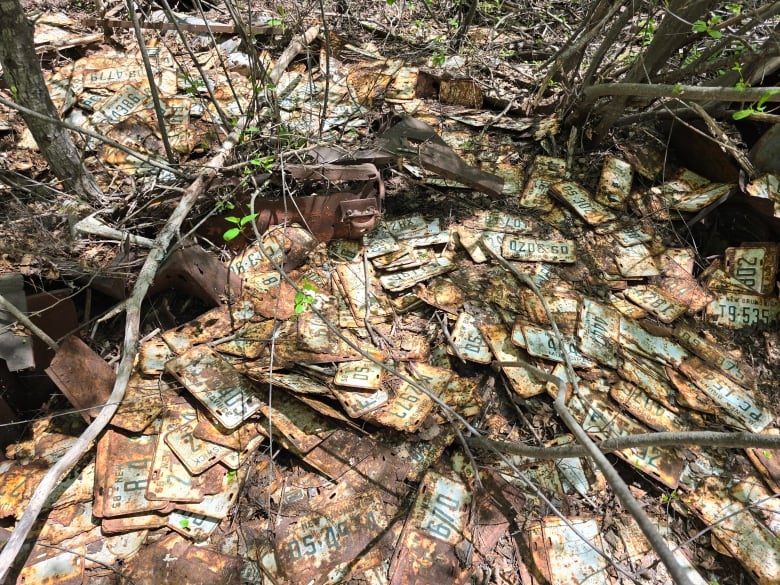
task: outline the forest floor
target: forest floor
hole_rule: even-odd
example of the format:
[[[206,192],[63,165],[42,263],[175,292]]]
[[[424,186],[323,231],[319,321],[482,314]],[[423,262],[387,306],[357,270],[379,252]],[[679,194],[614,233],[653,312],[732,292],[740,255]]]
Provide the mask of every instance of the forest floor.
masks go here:
[[[0,440],[0,538],[10,535],[45,472],[70,448],[111,392],[126,324],[117,310],[131,293],[150,248],[188,186],[242,116],[252,119],[219,173],[189,215],[143,306],[138,358],[123,402],[107,429],[50,498],[15,572],[19,583],[524,583],[672,583],[671,578],[599,469],[579,451],[553,451],[577,443],[555,407],[562,379],[565,406],[594,441],[654,432],[745,431],[776,436],[780,408],[780,302],[776,288],[780,223],[761,190],[779,190],[767,176],[746,178],[724,151],[669,148],[694,141],[688,129],[650,122],[617,128],[598,150],[583,151],[578,134],[560,135],[559,85],[534,95],[543,67],[581,18],[569,2],[521,7],[484,3],[457,56],[446,50],[462,14],[410,3],[252,6],[252,50],[238,40],[227,8],[174,6],[187,30],[175,32],[156,3],[146,9],[143,34],[164,115],[161,133],[137,40],[122,6],[106,5],[111,26],[95,25],[96,11],[89,2],[29,0],[24,6],[37,17],[36,43],[53,100],[67,121],[114,140],[76,139],[106,198],[90,202],[61,191],[17,113],[0,105],[1,292],[59,344],[55,353],[7,313],[0,312]],[[780,582],[779,472],[771,449],[734,449],[666,443],[608,452],[606,456],[696,583]],[[292,64],[274,73],[273,66],[295,39],[313,29],[316,39],[298,47]]]

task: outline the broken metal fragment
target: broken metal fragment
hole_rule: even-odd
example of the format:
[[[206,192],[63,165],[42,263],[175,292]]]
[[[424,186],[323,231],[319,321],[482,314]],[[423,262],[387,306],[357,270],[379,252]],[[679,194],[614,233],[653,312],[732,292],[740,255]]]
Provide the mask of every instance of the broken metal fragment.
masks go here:
[[[603,550],[600,528],[596,520],[591,518],[568,518],[564,520],[555,516],[543,518],[538,524],[531,527],[528,534],[528,544],[535,567],[546,581],[562,585],[579,585],[583,583],[591,583],[595,585],[608,585],[607,560],[599,552]]]

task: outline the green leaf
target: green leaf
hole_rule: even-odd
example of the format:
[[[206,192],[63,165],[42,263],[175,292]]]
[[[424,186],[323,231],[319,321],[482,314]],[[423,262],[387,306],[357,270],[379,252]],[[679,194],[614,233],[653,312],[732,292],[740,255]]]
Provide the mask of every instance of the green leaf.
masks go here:
[[[257,213],[252,213],[241,218],[239,224],[242,227],[256,218],[259,214]]]
[[[241,218],[234,216],[228,216],[224,218],[227,222],[239,225],[241,221]]]
[[[236,238],[241,232],[240,228],[235,227],[237,228],[232,228],[226,231],[223,235],[223,239],[227,242],[229,242]]]
[[[764,93],[761,97],[757,103],[757,108],[761,112],[764,105],[765,105],[771,96],[780,93],[780,90],[771,90]]]
[[[755,113],[755,111],[752,107],[747,109],[737,111],[732,114],[732,118],[735,120],[741,120],[749,117]]]
[[[701,33],[707,31],[708,27],[707,23],[702,20],[698,20],[693,23],[692,28],[694,32]]]
[[[717,30],[711,29],[707,29],[707,33],[711,38],[715,39],[719,39],[723,36],[721,32]]]
[[[265,23],[269,26],[281,26],[283,25],[283,21],[279,19],[271,19]]]

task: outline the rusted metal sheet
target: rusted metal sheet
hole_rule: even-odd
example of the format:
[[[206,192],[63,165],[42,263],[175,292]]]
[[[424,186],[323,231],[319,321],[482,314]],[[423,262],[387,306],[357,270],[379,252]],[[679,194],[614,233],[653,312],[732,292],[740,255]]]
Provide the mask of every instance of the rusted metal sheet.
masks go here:
[[[461,572],[454,548],[466,537],[468,509],[472,494],[461,481],[430,470],[423,479],[411,512],[408,517],[389,569],[389,583],[393,585],[412,583],[451,582]]]
[[[149,427],[162,410],[166,398],[174,392],[169,383],[160,377],[146,378],[136,370],[130,376],[124,398],[111,421],[112,426],[132,432],[142,432]]]
[[[677,432],[692,430],[690,424],[683,418],[673,411],[666,408],[660,403],[652,399],[648,393],[630,383],[621,380],[610,387],[610,396],[617,404],[621,404],[630,414],[656,431]]]
[[[382,501],[375,492],[365,494],[333,502],[327,508],[294,518],[284,518],[275,528],[275,549],[278,565],[282,573],[292,582],[321,584],[339,582],[345,579],[351,570],[350,566],[356,558],[367,553],[371,545],[385,528],[387,522]]]
[[[380,147],[396,156],[417,159],[424,168],[445,178],[460,182],[474,189],[495,197],[500,196],[503,191],[503,179],[467,165],[428,124],[408,116],[384,133],[379,140]]]
[[[97,416],[110,395],[114,384],[115,374],[112,368],[79,338],[75,336],[70,336],[61,342],[54,359],[46,370],[47,374],[72,404],[81,414],[85,420],[89,421],[91,417]]]
[[[448,347],[448,352],[457,354],[464,359],[478,363],[487,364],[493,359],[488,345],[482,336],[477,325],[475,317],[466,311],[460,313],[453,329],[451,333],[452,347]]]
[[[98,450],[96,458],[96,498],[93,509],[95,515],[102,518],[120,516],[163,509],[168,505],[168,501],[153,501],[146,498],[146,491],[154,457],[157,435],[138,435],[128,436],[113,430],[108,429],[98,443]]]
[[[527,538],[534,565],[544,579],[549,582],[564,585],[579,585],[583,583],[589,583],[601,585],[611,585],[606,569],[608,565],[607,560],[597,551],[602,551],[604,547],[601,538],[600,527],[595,519],[579,518],[567,518],[567,522],[557,517],[545,517],[541,522],[531,527]]]
[[[149,294],[158,294],[171,288],[196,297],[211,305],[219,305],[223,299],[232,294],[237,294],[240,290],[240,280],[236,274],[227,269],[223,263],[213,254],[209,253],[200,246],[190,244],[175,249],[157,272]]]
[[[732,184],[711,183],[689,191],[669,191],[665,193],[670,204],[674,209],[684,212],[696,212],[710,205],[727,196],[737,185]]]
[[[676,412],[677,410],[674,390],[670,385],[663,366],[654,361],[644,358],[640,355],[624,351],[624,358],[618,368],[618,372],[621,377],[639,387],[655,400],[668,408]]]
[[[567,263],[576,262],[576,243],[572,240],[541,240],[528,237],[507,236],[503,238],[501,249],[501,255],[508,259],[530,262]]]
[[[538,222],[532,218],[503,212],[496,210],[478,210],[471,216],[463,219],[462,225],[467,228],[479,231],[490,231],[499,232],[507,234],[528,234],[532,233],[539,228]]]
[[[196,546],[177,533],[171,533],[145,547],[134,557],[127,562],[126,567],[128,579],[140,583],[161,583],[166,581],[180,583],[191,582],[196,575],[199,585],[222,585],[239,580],[241,562],[238,557],[222,553],[210,547]]]
[[[371,323],[388,318],[393,313],[388,305],[386,297],[381,290],[375,290],[376,284],[373,268],[367,267],[361,262],[350,264],[337,264],[335,273],[340,290],[348,304],[356,323],[363,324],[367,317]]]
[[[243,376],[215,351],[206,346],[201,345],[192,348],[166,364],[166,369],[178,379],[225,428],[232,429],[238,426],[247,418],[259,410],[264,404],[259,392],[248,379]]]
[[[765,523],[757,519],[748,508],[753,502],[742,503],[728,492],[721,480],[714,478],[706,478],[697,485],[694,491],[681,493],[680,498],[711,530],[722,546],[748,570],[759,584],[766,585],[780,581],[780,546],[778,546],[777,532],[770,530]]]
[[[503,325],[493,320],[487,321],[482,314],[475,313],[479,323],[478,327],[481,334],[497,361],[515,364],[510,366],[506,365],[501,367],[502,371],[506,376],[513,390],[521,397],[528,398],[545,392],[545,384],[536,379],[523,364],[529,361],[526,353],[511,342],[511,335]]]
[[[621,318],[620,323],[620,345],[641,354],[669,365],[678,366],[689,356],[688,352],[671,338],[652,334],[647,331],[640,325],[631,319]]]
[[[675,328],[674,335],[687,348],[699,357],[716,367],[734,381],[746,387],[751,387],[755,385],[756,377],[754,369],[743,361],[739,361],[723,351],[723,347],[698,334],[691,328],[682,325]]]
[[[645,277],[658,276],[660,272],[653,253],[647,245],[642,243],[629,246],[616,246],[614,249],[615,261],[620,272],[623,277],[632,279]]]
[[[171,512],[168,521],[168,526],[180,533],[194,540],[199,541],[206,539],[211,533],[228,514],[242,487],[248,470],[244,467],[238,470],[232,470],[222,469],[220,489],[215,494],[205,496],[200,502],[176,504],[176,509]]]
[[[768,294],[774,291],[778,265],[778,251],[780,247],[777,243],[768,242],[766,243],[758,243],[744,244],[739,247],[731,247],[726,249],[724,253],[724,268],[726,272],[759,294]]]
[[[697,313],[704,309],[713,299],[712,295],[705,289],[693,275],[693,255],[688,249],[673,249],[669,248],[660,255],[660,264],[662,271],[662,276],[655,282],[666,291],[667,295],[680,303],[688,306],[688,313]]]
[[[579,348],[584,354],[594,358],[600,363],[614,368],[619,364],[618,347],[616,342],[619,338],[621,317],[616,310],[586,298],[583,302],[577,334],[580,340]]]
[[[180,399],[167,403],[160,428],[160,434],[157,440],[146,487],[146,498],[150,500],[198,501],[203,498],[204,493],[200,482],[196,480],[179,459],[171,450],[165,440],[165,436],[174,429],[190,421],[197,421],[197,413],[194,407],[190,406],[186,401]]]
[[[35,363],[32,340],[31,336],[20,327],[16,325],[16,319],[4,309],[0,308],[0,357],[7,363],[8,369],[12,372],[35,367]],[[19,273],[0,274],[0,293],[13,305],[22,312],[27,312],[27,301],[24,292],[23,276]]]
[[[380,276],[379,280],[384,288],[390,291],[395,292],[403,291],[413,286],[418,283],[438,275],[454,270],[457,266],[452,260],[446,257],[437,257],[434,261],[415,269],[399,272],[395,272]]]
[[[518,322],[512,334],[512,342],[524,347],[530,355],[560,363],[565,363],[564,355],[567,355],[569,360],[573,367],[584,368],[591,368],[595,366],[595,362],[581,353],[578,348],[576,338],[572,336],[562,335],[564,347],[562,348],[552,330]],[[523,336],[516,335],[516,332],[520,332]],[[520,343],[521,338],[524,343]]]
[[[653,285],[637,285],[626,289],[624,293],[627,298],[652,314],[664,323],[670,323],[682,315],[687,311],[688,307],[667,295],[663,289]]]
[[[25,495],[33,491],[46,472],[46,468],[39,465],[22,466],[11,461],[1,461],[0,466],[0,510],[0,517],[19,516],[23,513],[27,501]]]
[[[740,293],[728,293],[719,295],[706,307],[706,315],[709,322],[713,324],[727,327],[733,329],[738,329],[758,325],[771,325],[780,322],[780,299],[762,296],[757,294]]]

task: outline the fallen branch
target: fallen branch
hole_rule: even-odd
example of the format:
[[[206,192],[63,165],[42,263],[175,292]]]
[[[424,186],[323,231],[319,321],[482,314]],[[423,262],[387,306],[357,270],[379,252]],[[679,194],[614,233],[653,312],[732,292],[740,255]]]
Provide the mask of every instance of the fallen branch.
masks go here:
[[[715,87],[634,83],[607,83],[586,87],[583,91],[583,98],[586,102],[600,97],[611,96],[630,96],[656,98],[662,97],[684,99],[694,101],[721,101],[756,102],[763,98],[768,102],[780,102],[780,87],[754,87],[741,90],[730,87]]]
[[[692,432],[662,432],[622,436],[605,440],[594,444],[601,452],[609,452],[632,448],[664,447],[707,446],[732,449],[759,448],[774,450],[780,450],[780,435],[770,435],[736,432],[690,431]],[[570,457],[579,457],[588,456],[589,452],[580,445],[570,445],[558,447],[537,447],[509,442],[490,440],[481,438],[477,440],[469,439],[469,443],[474,447],[495,449],[507,454],[518,455],[537,459],[552,460]]]

